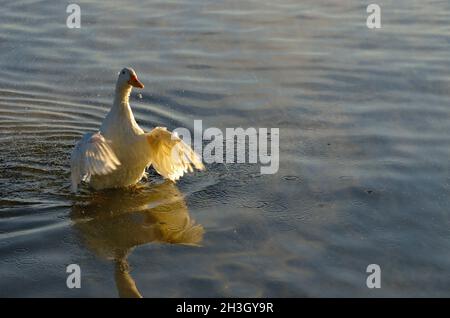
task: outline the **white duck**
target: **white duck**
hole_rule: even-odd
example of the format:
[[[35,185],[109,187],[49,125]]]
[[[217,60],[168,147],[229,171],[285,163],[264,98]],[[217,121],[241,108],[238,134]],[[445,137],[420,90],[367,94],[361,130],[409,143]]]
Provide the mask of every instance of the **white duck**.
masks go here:
[[[126,187],[135,184],[140,181],[145,174],[146,168],[152,165],[157,172],[164,177],[173,181],[178,180],[186,171],[192,171],[194,167],[201,170],[205,168],[196,153],[175,134],[167,131],[165,127],[157,127],[148,133],[144,132],[136,122],[129,104],[129,96],[133,87],[143,88],[144,86],[138,79],[134,70],[130,68],[124,68],[119,74],[116,86],[113,106],[103,121],[99,132],[85,134],[75,147],[71,155],[71,175],[72,191],[76,192],[79,184],[83,181],[87,183],[95,190],[109,188]]]

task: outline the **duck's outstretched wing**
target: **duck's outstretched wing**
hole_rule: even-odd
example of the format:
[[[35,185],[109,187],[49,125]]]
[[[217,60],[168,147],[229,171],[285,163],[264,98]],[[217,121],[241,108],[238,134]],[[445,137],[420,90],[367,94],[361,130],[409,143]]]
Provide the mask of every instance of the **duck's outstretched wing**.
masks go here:
[[[92,175],[105,175],[115,170],[120,164],[120,163],[107,141],[99,132],[95,133],[86,133],[83,137],[76,145],[71,154],[71,177],[72,191],[76,192],[81,181],[88,181]]]
[[[165,127],[156,127],[150,132],[145,134],[146,139],[149,146],[149,152],[150,162],[158,173],[164,177],[173,181],[178,180],[184,173],[193,171],[193,168],[203,170],[204,166],[200,158],[192,149],[192,148],[183,141],[174,133],[169,132]]]

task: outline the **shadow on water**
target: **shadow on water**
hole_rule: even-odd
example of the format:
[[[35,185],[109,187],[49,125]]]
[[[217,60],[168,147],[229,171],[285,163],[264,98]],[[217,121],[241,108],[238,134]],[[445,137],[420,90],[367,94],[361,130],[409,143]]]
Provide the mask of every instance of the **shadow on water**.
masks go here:
[[[196,224],[191,218],[186,203],[182,194],[172,182],[168,181],[161,184],[154,184],[141,186],[131,190],[118,189],[91,193],[87,199],[79,202],[74,202],[70,216],[75,228],[81,236],[81,240],[88,249],[101,258],[113,261],[115,265],[115,279],[118,292],[120,297],[142,297],[130,272],[130,266],[128,262],[128,257],[136,246],[151,243],[164,243],[194,245],[199,245],[203,239],[204,229],[202,225]]]

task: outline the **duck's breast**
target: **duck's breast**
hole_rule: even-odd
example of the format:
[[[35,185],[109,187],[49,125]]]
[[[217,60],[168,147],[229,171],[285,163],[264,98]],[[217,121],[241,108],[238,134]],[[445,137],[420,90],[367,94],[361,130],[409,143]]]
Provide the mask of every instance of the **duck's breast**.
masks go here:
[[[147,153],[147,146],[143,131],[134,120],[132,121],[123,116],[116,116],[110,113],[105,119],[100,129],[101,133],[108,141],[112,149],[119,160],[120,164],[116,170],[109,174],[104,176],[97,176],[92,178],[91,184],[95,189],[118,187],[128,186],[139,182],[145,173],[145,169],[149,163],[149,157]]]

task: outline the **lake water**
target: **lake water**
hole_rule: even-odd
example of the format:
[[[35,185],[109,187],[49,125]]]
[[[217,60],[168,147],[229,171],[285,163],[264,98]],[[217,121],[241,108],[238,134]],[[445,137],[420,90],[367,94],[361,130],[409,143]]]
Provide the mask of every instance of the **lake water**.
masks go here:
[[[75,1],[81,8],[81,29],[66,28],[66,2],[25,0],[3,2],[0,19],[0,296],[114,297],[140,294],[145,297],[308,297],[450,296],[450,23],[450,3],[446,1],[377,1],[382,10],[382,28],[374,31],[366,27],[368,1],[321,1],[314,0],[166,1]],[[280,127],[280,167],[277,174],[261,176],[259,164],[209,164],[206,171],[189,174],[174,186],[150,170],[151,179],[138,189],[70,194],[69,156],[73,145],[86,132],[96,130],[111,105],[117,73],[123,66],[133,66],[146,89],[132,91],[131,104],[139,125],[147,130],[157,126],[193,128],[194,119],[201,119],[206,127]],[[66,266],[77,263],[82,269],[81,289],[66,288]],[[381,268],[381,289],[367,289],[367,265],[378,264]]]

